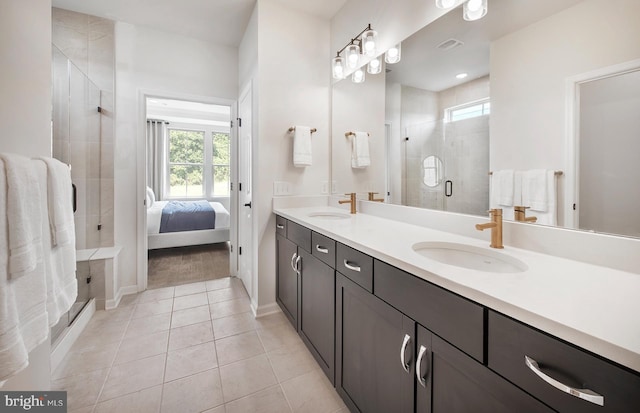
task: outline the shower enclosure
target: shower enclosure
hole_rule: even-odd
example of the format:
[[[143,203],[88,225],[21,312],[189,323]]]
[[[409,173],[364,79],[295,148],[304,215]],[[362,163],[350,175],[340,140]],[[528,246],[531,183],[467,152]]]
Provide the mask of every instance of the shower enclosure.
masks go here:
[[[477,215],[484,215],[489,206],[489,114],[448,123],[442,120],[409,125],[405,130],[406,136],[403,182],[404,205]]]
[[[52,45],[52,151],[53,157],[71,166],[71,175],[74,186],[74,215],[76,230],[76,250],[96,249],[100,246],[99,230],[100,220],[100,165],[101,161],[100,92],[98,87],[56,47]],[[76,317],[91,297],[91,274],[90,261],[78,261],[76,275],[78,283],[78,296],[71,309],[52,330],[52,343],[62,332]]]

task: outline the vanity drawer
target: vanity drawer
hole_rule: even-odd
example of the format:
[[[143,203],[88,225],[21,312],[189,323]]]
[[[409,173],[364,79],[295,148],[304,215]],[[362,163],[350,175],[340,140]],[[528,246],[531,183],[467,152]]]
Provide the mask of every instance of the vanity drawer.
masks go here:
[[[276,234],[286,237],[287,220],[284,218],[280,216],[276,216]]]
[[[530,327],[490,310],[488,320],[488,366],[501,375],[561,413],[589,412],[640,412],[640,376]],[[603,397],[603,407],[558,389],[544,380],[555,382],[560,388],[562,384],[577,389],[588,389]],[[525,355],[538,365],[526,366]],[[536,366],[540,372],[535,373]]]
[[[311,230],[296,223],[289,220],[286,224],[286,228],[287,238],[311,254]]]
[[[337,243],[336,262],[336,269],[345,276],[370,292],[373,292],[373,258],[363,253],[340,243]]]
[[[336,246],[336,242],[332,239],[315,232],[312,232],[312,255],[316,257],[328,265],[332,268],[335,268]]]
[[[375,260],[374,265],[374,294],[382,299],[456,347],[482,363],[484,362],[484,307],[446,290],[383,262]]]

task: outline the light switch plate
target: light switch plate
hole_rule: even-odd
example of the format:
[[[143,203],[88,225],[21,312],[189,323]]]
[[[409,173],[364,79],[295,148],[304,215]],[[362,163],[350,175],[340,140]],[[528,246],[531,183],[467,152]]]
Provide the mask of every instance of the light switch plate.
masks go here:
[[[276,196],[280,196],[291,195],[291,184],[290,182],[282,181],[274,181],[273,191],[273,195]]]

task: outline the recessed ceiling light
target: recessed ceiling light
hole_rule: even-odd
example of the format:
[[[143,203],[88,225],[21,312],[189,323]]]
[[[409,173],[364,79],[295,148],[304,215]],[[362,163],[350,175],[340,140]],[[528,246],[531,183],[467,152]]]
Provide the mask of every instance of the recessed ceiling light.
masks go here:
[[[458,79],[463,79],[467,77],[469,75],[466,73],[459,73],[461,74],[457,74],[456,77]]]

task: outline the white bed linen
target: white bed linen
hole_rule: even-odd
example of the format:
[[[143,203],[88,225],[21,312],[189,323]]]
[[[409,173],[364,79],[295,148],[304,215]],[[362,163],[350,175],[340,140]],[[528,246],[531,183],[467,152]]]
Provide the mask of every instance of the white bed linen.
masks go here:
[[[151,207],[147,209],[147,224],[148,234],[159,234],[162,210],[169,201],[155,201]],[[228,228],[230,225],[230,217],[229,213],[221,203],[217,202],[209,202],[215,212],[215,229]]]

